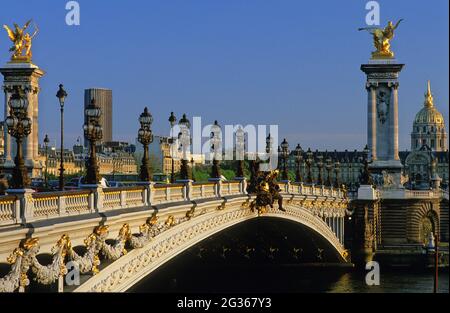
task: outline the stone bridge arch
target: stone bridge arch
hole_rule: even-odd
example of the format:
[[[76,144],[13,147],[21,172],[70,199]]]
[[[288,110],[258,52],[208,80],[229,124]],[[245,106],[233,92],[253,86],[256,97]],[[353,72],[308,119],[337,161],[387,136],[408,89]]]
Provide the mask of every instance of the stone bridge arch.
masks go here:
[[[132,250],[104,268],[96,275],[90,278],[73,291],[78,292],[117,292],[126,291],[142,279],[161,266],[189,248],[209,237],[234,225],[259,217],[258,212],[253,212],[241,201],[235,205],[230,204],[224,209],[218,208],[212,211],[205,212],[188,221],[179,224],[158,235],[150,242],[142,248]],[[286,212],[273,208],[262,214],[265,217],[281,218],[299,223],[319,234],[339,253],[342,262],[347,262],[347,253],[339,239],[327,223],[326,218],[339,217],[343,218],[346,210],[341,210],[334,213],[326,213],[322,210],[312,210],[292,201],[287,201]]]

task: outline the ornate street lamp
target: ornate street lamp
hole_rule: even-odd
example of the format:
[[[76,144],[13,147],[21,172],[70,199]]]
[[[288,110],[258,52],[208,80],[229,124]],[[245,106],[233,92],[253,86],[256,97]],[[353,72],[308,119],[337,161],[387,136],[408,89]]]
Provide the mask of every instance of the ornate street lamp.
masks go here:
[[[313,161],[313,154],[310,148],[308,148],[307,153],[306,163],[307,169],[307,177],[306,181],[308,184],[312,184],[313,182],[312,173],[312,169],[311,169]]]
[[[332,172],[333,166],[331,157],[327,154],[325,162],[326,162],[325,167],[326,167],[327,175],[326,186],[330,186],[329,187],[333,186],[332,177],[331,170]]]
[[[317,157],[318,176],[318,178],[317,185],[322,185],[324,184],[323,177],[323,167],[324,165],[323,160],[323,156],[320,154],[318,154]]]
[[[64,107],[65,99],[68,95],[66,91],[63,89],[63,85],[61,84],[60,83],[56,96],[59,100],[60,108],[61,120],[60,118],[61,127],[60,131],[61,141],[60,160],[59,179],[59,189],[62,191],[64,188],[64,153],[63,134],[64,130],[63,127],[63,121]]]
[[[268,158],[269,168],[272,169],[271,164],[271,160],[273,145],[273,138],[270,133],[269,133],[267,137],[266,138],[266,153],[268,154]]]
[[[295,153],[296,169],[296,182],[302,182],[303,178],[302,177],[301,168],[301,164],[303,160],[303,155],[302,157],[303,152],[301,147],[300,144],[298,144],[295,149]]]
[[[44,144],[45,154],[45,169],[44,186],[47,187],[48,183],[48,145],[50,141],[47,134],[46,133],[44,140],[43,139]]]
[[[86,184],[93,185],[97,185],[100,180],[96,156],[96,142],[103,138],[102,128],[100,124],[100,117],[102,113],[100,108],[96,106],[95,99],[92,99],[90,104],[85,108],[86,123],[83,127],[85,138],[87,138],[89,142],[89,147],[90,149],[89,156],[86,161],[86,176],[84,182]]]
[[[179,121],[180,131],[181,131],[179,135],[180,141],[180,147],[182,150],[182,155],[180,171],[180,177],[182,180],[186,180],[190,179],[188,164],[187,150],[191,142],[189,131],[191,125],[189,120],[187,118],[185,113]]]
[[[145,182],[151,181],[151,172],[150,167],[148,147],[151,142],[153,142],[153,135],[151,129],[151,125],[153,121],[153,118],[146,106],[140,116],[139,121],[141,126],[138,132],[138,140],[143,146],[144,154],[142,159],[142,163],[140,169],[140,174],[139,176],[141,181],[147,181]]]
[[[173,183],[175,182],[174,159],[175,157],[174,149],[173,148],[176,141],[174,137],[173,130],[173,128],[176,124],[177,119],[176,118],[173,111],[172,111],[168,120],[170,124],[171,128],[170,136],[169,140],[171,161],[171,175],[170,182]]]
[[[286,139],[284,138],[280,146],[283,160],[283,164],[282,179],[286,181],[289,180],[288,173],[287,164],[289,156],[289,145]]]
[[[24,92],[19,86],[13,86],[13,93],[8,102],[10,109],[10,115],[6,118],[5,122],[8,128],[8,133],[16,139],[17,152],[15,159],[15,166],[12,173],[12,183],[11,185],[13,189],[22,189],[29,185],[29,179],[27,170],[24,163],[22,152],[22,145],[23,139],[29,135],[31,131],[31,119],[27,117],[28,101]]]
[[[363,151],[363,168],[360,172],[359,183],[362,185],[373,185],[373,180],[369,170],[369,150],[367,145],[366,145]]]
[[[221,177],[220,168],[220,161],[218,160],[218,156],[220,148],[221,139],[220,138],[220,134],[221,130],[220,126],[216,120],[211,128],[211,150],[213,154],[213,164],[211,172],[211,178],[215,179],[219,179]]]
[[[244,176],[244,167],[245,145],[245,133],[241,126],[239,126],[236,132],[236,142],[235,151],[237,162],[236,177],[239,178],[243,178]]]
[[[335,175],[335,179],[334,186],[335,188],[339,188],[340,186],[340,181],[339,177],[340,169],[340,163],[336,152],[335,157],[334,169]]]

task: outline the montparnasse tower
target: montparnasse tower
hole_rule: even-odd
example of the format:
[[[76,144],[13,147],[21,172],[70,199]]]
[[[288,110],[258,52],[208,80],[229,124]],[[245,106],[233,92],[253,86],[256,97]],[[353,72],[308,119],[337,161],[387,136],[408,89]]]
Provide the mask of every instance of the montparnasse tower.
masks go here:
[[[411,150],[415,151],[420,149],[426,145],[433,151],[439,152],[448,150],[447,141],[447,134],[445,128],[445,124],[443,116],[436,108],[434,105],[434,100],[431,91],[430,81],[428,81],[427,88],[425,95],[424,107],[416,114],[413,124],[413,129],[411,135]]]

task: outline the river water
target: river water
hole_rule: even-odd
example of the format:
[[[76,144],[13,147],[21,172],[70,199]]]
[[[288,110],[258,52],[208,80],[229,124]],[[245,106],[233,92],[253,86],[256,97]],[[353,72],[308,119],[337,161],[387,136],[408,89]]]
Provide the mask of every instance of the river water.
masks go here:
[[[240,265],[220,266],[196,266],[191,264],[187,267],[172,264],[153,273],[135,286],[130,292],[184,292],[207,293],[211,292],[224,293],[242,293],[253,292],[260,293],[273,292],[277,293],[286,292],[316,293],[433,293],[434,279],[432,271],[396,270],[380,271],[380,285],[368,286],[365,280],[366,272],[359,271],[347,268],[330,268],[308,267],[293,265],[266,265],[244,266]],[[439,277],[439,292],[449,293],[449,273],[447,269],[441,269]]]

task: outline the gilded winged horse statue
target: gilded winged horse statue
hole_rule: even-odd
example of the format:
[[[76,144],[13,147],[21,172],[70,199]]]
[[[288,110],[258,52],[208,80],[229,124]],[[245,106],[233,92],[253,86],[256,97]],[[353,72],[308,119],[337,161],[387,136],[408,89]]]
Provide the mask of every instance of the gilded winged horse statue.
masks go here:
[[[372,52],[372,59],[379,59],[394,58],[394,53],[390,49],[390,42],[394,36],[394,32],[397,28],[403,19],[401,19],[394,25],[392,21],[389,21],[387,26],[385,28],[371,27],[359,28],[358,31],[364,30],[368,31],[373,37],[375,47],[377,51]]]
[[[35,32],[31,35],[25,32],[30,25],[33,20],[29,20],[23,27],[19,27],[18,24],[14,23],[14,31],[6,25],[2,25],[7,32],[9,39],[13,42],[13,46],[8,50],[12,52],[11,61],[30,62],[32,55],[31,48],[32,44],[32,40],[36,35],[39,30],[35,24]],[[23,53],[25,49],[25,55]]]

